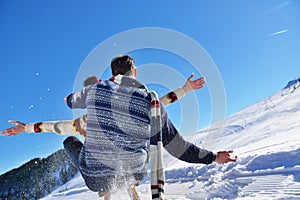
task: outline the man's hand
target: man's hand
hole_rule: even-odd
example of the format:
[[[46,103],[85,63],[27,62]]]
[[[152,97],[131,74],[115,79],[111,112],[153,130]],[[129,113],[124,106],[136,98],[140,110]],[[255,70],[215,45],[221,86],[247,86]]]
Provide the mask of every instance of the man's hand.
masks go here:
[[[216,158],[215,162],[219,164],[222,164],[230,162],[236,162],[237,158],[237,157],[236,155],[233,159],[230,154],[234,152],[231,150],[229,151],[223,151],[217,152]]]
[[[2,131],[2,134],[5,135],[10,136],[14,136],[20,133],[25,132],[25,124],[21,122],[12,120],[10,120],[9,123],[14,124],[15,124],[15,126]]]
[[[193,90],[202,89],[200,88],[204,87],[205,81],[204,77],[194,80],[192,80],[194,76],[194,73],[192,73],[192,74],[187,80],[185,84],[182,88],[185,92],[186,93]]]

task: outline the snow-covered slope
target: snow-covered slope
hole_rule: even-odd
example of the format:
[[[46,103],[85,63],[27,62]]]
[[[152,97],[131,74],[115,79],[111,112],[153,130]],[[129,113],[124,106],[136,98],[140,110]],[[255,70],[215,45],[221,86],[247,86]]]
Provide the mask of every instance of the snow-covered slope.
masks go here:
[[[295,82],[274,95],[247,108],[227,118],[221,131],[217,129],[218,125],[213,125],[192,135],[187,136],[186,139],[201,146],[205,140],[207,134],[219,135],[216,139],[213,151],[233,149],[239,160],[235,163],[223,165],[212,164],[210,165],[198,165],[185,163],[172,158],[169,154],[165,152],[164,157],[166,172],[166,182],[165,195],[166,199],[182,200],[189,199],[283,199],[300,199],[300,91],[299,82]],[[45,200],[56,199],[99,199],[96,193],[89,191],[85,185],[79,174],[75,178],[56,190],[50,195],[45,198]],[[150,199],[150,191],[147,179],[137,188],[141,196],[141,199]],[[116,192],[112,195],[112,199],[130,199],[126,190]]]

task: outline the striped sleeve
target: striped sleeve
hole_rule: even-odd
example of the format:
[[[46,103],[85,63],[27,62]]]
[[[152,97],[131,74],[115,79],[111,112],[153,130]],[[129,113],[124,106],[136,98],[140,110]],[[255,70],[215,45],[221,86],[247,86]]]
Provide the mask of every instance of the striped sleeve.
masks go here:
[[[86,115],[83,116],[74,120],[54,121],[39,122],[35,123],[26,124],[25,127],[25,132],[30,133],[52,132],[62,135],[75,134],[84,137],[86,136]]]
[[[180,87],[174,91],[170,92],[159,99],[162,105],[164,106],[168,106],[170,104],[175,102],[179,99],[185,96],[185,94],[184,90]]]

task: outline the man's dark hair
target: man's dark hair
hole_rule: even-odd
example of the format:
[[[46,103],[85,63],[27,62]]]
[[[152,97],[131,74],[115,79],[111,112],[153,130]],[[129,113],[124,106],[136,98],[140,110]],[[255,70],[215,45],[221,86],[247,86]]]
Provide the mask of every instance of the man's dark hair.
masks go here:
[[[95,76],[89,76],[84,82],[84,87],[91,85],[93,85],[97,83],[98,82],[98,78]]]
[[[121,75],[125,75],[129,76],[134,74],[133,73],[135,68],[135,63],[132,57],[131,57],[127,55],[122,55],[124,56],[119,56],[112,59],[111,64],[112,75],[115,76],[119,74]]]

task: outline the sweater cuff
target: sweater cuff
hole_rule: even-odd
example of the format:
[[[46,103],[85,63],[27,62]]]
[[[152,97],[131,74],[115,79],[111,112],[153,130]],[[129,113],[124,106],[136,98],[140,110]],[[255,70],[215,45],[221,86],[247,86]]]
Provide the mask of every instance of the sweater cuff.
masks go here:
[[[216,157],[216,154],[210,151],[208,151],[208,155],[207,155],[205,160],[204,163],[205,164],[211,164],[215,161]]]
[[[216,158],[217,155],[214,153],[213,152],[212,162],[215,162]]]
[[[174,91],[175,95],[176,93],[177,99],[179,99],[185,96],[185,94],[184,90],[180,87]]]
[[[34,133],[35,132],[34,129],[34,124],[25,124],[25,132],[28,133]]]

